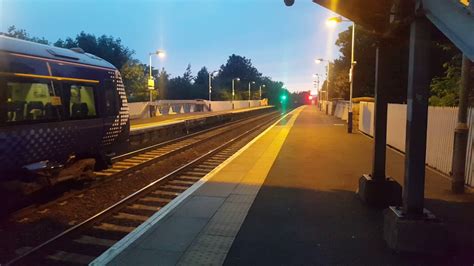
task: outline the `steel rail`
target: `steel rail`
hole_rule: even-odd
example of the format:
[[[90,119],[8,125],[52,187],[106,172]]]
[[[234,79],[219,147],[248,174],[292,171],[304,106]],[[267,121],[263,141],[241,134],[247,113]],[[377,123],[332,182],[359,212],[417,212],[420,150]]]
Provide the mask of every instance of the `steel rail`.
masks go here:
[[[29,257],[59,241],[74,233],[87,228],[87,227],[96,223],[108,217],[130,203],[135,201],[145,195],[146,195],[157,186],[188,169],[193,167],[212,156],[222,151],[238,141],[277,120],[280,116],[278,115],[267,120],[258,126],[248,130],[241,134],[227,141],[223,144],[209,151],[188,163],[176,169],[152,182],[140,189],[100,212],[87,219],[82,222],[71,227],[42,243],[32,248],[23,254],[9,261],[5,265],[12,265],[21,261]]]

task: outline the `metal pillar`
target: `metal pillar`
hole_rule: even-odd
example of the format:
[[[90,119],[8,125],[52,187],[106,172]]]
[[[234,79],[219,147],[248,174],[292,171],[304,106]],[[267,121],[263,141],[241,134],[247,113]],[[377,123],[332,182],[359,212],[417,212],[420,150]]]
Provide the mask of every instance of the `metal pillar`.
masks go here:
[[[374,148],[372,170],[372,174],[371,176],[374,181],[385,181],[386,150],[387,119],[387,92],[388,90],[387,77],[386,73],[388,72],[389,65],[386,45],[381,43],[376,49],[375,88],[374,122]],[[382,49],[382,56],[379,55]]]
[[[430,32],[431,30],[429,22],[423,15],[415,16],[415,20],[411,23],[409,47],[410,48],[407,99],[406,149],[405,164],[405,171],[403,195],[403,208],[406,216],[413,217],[423,216],[424,198],[425,168],[426,145],[428,106],[428,90],[430,82],[429,68],[430,64]]]
[[[364,174],[359,180],[359,184],[358,195],[363,202],[370,206],[385,207],[392,205],[398,206],[401,205],[401,200],[402,188],[396,181],[386,176],[385,170],[386,158],[387,111],[388,95],[391,86],[389,78],[391,71],[390,57],[391,49],[388,44],[389,40],[380,40],[379,44],[376,49],[375,89],[374,132],[374,144],[372,168],[372,172],[370,175]]]
[[[452,191],[455,193],[464,193],[465,174],[466,152],[469,129],[467,125],[468,101],[468,97],[470,84],[470,72],[472,63],[468,57],[464,55],[462,61],[462,65],[461,82],[458,115],[458,122],[455,130],[453,155],[452,166]]]

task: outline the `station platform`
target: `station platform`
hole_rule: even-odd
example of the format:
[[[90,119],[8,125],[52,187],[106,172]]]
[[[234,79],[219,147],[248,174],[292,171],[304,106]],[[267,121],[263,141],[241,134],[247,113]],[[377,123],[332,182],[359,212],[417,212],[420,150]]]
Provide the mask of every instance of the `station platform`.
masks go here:
[[[183,122],[183,121],[197,119],[226,114],[232,114],[246,112],[260,109],[271,108],[271,106],[261,106],[257,107],[239,109],[223,111],[209,112],[199,112],[185,113],[165,115],[161,115],[149,118],[137,119],[131,120],[130,125],[131,131],[170,125]]]
[[[450,194],[450,181],[444,176],[428,168],[426,174],[425,205],[447,224],[450,235],[450,249],[444,255],[397,254],[392,252],[383,241],[383,210],[370,208],[362,204],[355,194],[360,176],[371,170],[373,139],[359,133],[347,134],[345,126],[341,120],[326,115],[312,106],[304,106],[294,110],[267,130],[165,207],[125,238],[118,242],[94,261],[92,265],[306,265],[447,265],[471,265],[474,261],[474,193],[470,191],[462,195]],[[387,173],[403,185],[404,157],[402,153],[387,148]]]

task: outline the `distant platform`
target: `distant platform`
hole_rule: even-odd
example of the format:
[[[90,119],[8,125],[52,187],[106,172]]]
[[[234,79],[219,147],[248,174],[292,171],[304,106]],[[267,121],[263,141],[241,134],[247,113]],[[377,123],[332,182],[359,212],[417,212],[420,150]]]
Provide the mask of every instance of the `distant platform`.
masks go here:
[[[382,210],[372,209],[362,204],[355,194],[360,176],[371,170],[373,139],[358,133],[348,134],[341,120],[324,114],[312,106],[304,106],[294,110],[252,141],[220,166],[171,202],[169,208],[163,208],[125,238],[118,242],[94,261],[91,265],[331,265],[459,265],[473,263],[474,229],[472,222],[474,218],[474,195],[472,191],[462,195],[449,194],[450,180],[427,167],[426,175],[425,202],[427,207],[445,222],[457,239],[452,243],[454,248],[444,255],[407,255],[394,253],[386,245],[383,239],[383,219]],[[403,185],[404,155],[391,149],[387,149],[387,173]]]
[[[211,112],[198,112],[177,114],[165,115],[161,115],[154,117],[150,118],[138,119],[131,120],[131,131],[151,128],[178,123],[188,120],[198,119],[212,116],[216,116],[225,114],[247,112],[256,110],[263,109],[273,108],[273,106],[263,106],[259,107],[246,108],[233,110]]]

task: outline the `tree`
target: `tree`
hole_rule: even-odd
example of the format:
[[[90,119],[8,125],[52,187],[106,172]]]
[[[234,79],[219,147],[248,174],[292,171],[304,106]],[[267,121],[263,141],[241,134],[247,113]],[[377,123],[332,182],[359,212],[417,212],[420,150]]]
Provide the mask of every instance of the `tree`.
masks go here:
[[[134,51],[122,45],[120,37],[116,39],[111,36],[103,35],[97,38],[95,35],[82,32],[74,38],[76,39],[68,38],[64,41],[60,39],[53,45],[64,48],[70,48],[79,47],[88,53],[95,55],[104,59],[112,64],[120,70],[128,61],[132,60],[132,56],[134,53]]]
[[[162,68],[161,71],[160,70],[155,78],[157,81],[156,83],[155,81],[155,90],[158,94],[158,98],[161,99],[167,99],[168,95],[167,94],[168,90],[169,80],[170,75],[168,74],[164,68]]]
[[[219,75],[215,78],[214,87],[218,96],[223,97],[228,97],[228,93],[220,93],[219,91],[225,90],[226,91],[231,91],[232,85],[232,79],[239,77],[241,82],[237,82],[235,87],[236,99],[245,98],[243,96],[247,90],[247,86],[246,86],[249,82],[254,81],[257,83],[261,80],[262,74],[252,65],[251,60],[239,55],[232,54],[228,59],[225,65],[221,65],[219,72]],[[230,98],[220,98],[228,100]]]
[[[120,72],[122,76],[126,92],[128,96],[129,101],[133,102],[142,101],[146,101],[149,96],[149,92],[147,86],[147,77],[145,74],[146,70],[147,70],[145,65],[141,64],[138,60],[134,59],[127,62],[122,68]]]
[[[191,70],[191,67],[189,63],[183,75],[184,76],[179,76],[171,79],[169,80],[169,84],[167,92],[167,95],[168,99],[192,99],[193,82],[194,82]]]
[[[438,47],[443,51],[451,56],[451,58],[443,64],[444,73],[433,78],[430,85],[430,93],[429,104],[433,106],[457,106],[459,103],[459,94],[461,74],[462,55],[460,51],[451,43],[437,43]]]
[[[443,64],[445,71],[444,76],[438,77],[434,77],[430,85],[430,93],[429,104],[433,106],[457,106],[459,103],[459,93],[461,73],[461,65],[462,55],[457,53],[450,61]]]
[[[193,98],[200,99],[208,99],[209,80],[209,73],[206,67],[202,67],[198,72],[194,80],[193,89]]]
[[[358,25],[355,32],[355,61],[357,62],[354,68],[353,93],[354,97],[370,96],[374,95],[375,58],[375,48],[376,38]],[[339,58],[334,61],[334,67],[330,73],[330,98],[349,98],[349,72],[351,65],[352,33],[352,26],[340,33],[335,43],[339,48],[341,55]]]
[[[36,37],[30,37],[30,35],[23,29],[18,29],[13,25],[9,27],[8,28],[6,33],[0,33],[6,36],[19,39],[35,42],[43,44],[49,45],[49,41],[47,40],[43,37],[40,38]]]

